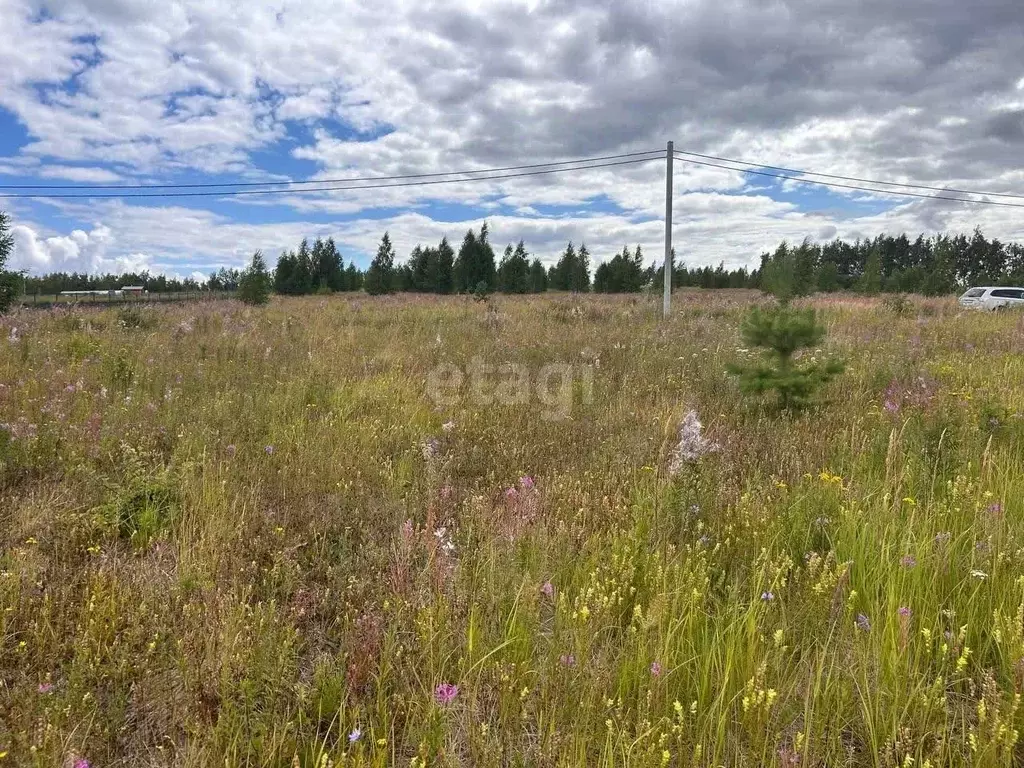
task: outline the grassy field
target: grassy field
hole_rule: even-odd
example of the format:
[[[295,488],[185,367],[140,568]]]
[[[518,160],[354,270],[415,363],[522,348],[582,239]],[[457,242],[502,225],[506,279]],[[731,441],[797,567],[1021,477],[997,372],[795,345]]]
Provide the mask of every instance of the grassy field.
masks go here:
[[[122,305],[138,302],[162,302],[208,300],[216,298],[230,298],[231,292],[224,291],[181,291],[179,292],[157,292],[140,295],[115,296],[103,295],[76,296],[57,294],[29,294],[20,296],[18,302],[26,308],[49,308],[55,305],[69,306]]]
[[[0,320],[0,766],[761,766],[1006,766],[1023,764],[1024,606],[1024,317],[959,313],[953,301],[916,300],[904,315],[864,297],[815,300],[830,328],[826,351],[844,356],[849,366],[804,416],[781,416],[741,397],[724,366],[744,358],[737,326],[755,294],[682,292],[664,324],[658,299],[549,296],[479,302],[414,296],[278,299],[258,310],[227,301],[155,306],[127,313],[116,308],[25,310]],[[677,423],[694,408],[717,449],[671,475],[667,470]]]

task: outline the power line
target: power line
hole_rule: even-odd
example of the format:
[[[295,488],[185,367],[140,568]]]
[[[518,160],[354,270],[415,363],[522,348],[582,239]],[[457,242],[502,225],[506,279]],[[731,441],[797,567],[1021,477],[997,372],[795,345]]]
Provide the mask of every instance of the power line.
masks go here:
[[[896,182],[802,170],[751,162],[680,150],[675,150],[675,154],[679,154],[722,162],[726,162],[744,165],[792,174],[807,175],[884,186],[904,187],[914,189],[921,189],[949,193],[1011,198],[1024,200],[1024,194],[992,192],[932,186],[914,183]]]
[[[87,190],[138,189],[142,190],[157,189],[217,188],[240,187],[274,187],[319,184],[334,184],[356,182],[370,182],[425,178],[433,178],[445,176],[492,173],[543,168],[552,166],[576,164],[635,157],[654,154],[663,155],[663,150],[650,150],[570,160],[482,169],[383,176],[369,176],[327,179],[305,180],[286,179],[281,181],[166,184],[138,184],[80,185],[76,184],[60,185],[32,185],[0,184],[0,189]]]
[[[884,190],[870,187],[809,179],[747,168],[737,168],[725,165],[698,160],[681,156],[676,159],[692,164],[729,170],[734,172],[751,174],[787,180],[803,184],[809,184],[869,192],[877,194],[918,198],[929,200],[944,200],[964,203],[1005,207],[1024,208],[1024,203],[1014,203],[985,200],[975,200],[951,196],[935,195],[898,190]],[[726,161],[739,163],[744,161]],[[973,192],[969,194],[983,194]]]
[[[207,191],[193,192],[170,192],[125,194],[121,193],[107,194],[86,193],[64,194],[29,193],[12,193],[0,194],[0,198],[33,199],[66,199],[71,198],[104,199],[164,198],[173,197],[218,197],[275,194],[294,194],[372,189],[379,189],[498,180],[636,164],[664,159],[663,153],[656,156],[577,166],[566,168],[553,168],[524,172],[456,179],[439,179],[383,184],[374,184],[293,189]]]

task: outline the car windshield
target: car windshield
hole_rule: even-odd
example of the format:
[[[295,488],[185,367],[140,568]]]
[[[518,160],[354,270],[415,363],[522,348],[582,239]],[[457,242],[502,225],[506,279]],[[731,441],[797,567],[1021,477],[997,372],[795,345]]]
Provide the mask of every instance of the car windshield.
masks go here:
[[[964,294],[965,297],[970,298],[978,298],[984,296],[985,290],[981,288],[976,288],[968,291]]]

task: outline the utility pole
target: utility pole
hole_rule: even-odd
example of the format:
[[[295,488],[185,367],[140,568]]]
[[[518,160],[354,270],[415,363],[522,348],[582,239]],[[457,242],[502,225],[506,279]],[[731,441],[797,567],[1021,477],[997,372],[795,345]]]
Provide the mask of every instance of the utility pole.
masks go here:
[[[673,268],[672,257],[672,215],[673,193],[673,142],[668,140],[666,156],[666,201],[665,224],[665,249],[663,273],[664,280],[663,303],[663,317],[667,318],[670,313]]]

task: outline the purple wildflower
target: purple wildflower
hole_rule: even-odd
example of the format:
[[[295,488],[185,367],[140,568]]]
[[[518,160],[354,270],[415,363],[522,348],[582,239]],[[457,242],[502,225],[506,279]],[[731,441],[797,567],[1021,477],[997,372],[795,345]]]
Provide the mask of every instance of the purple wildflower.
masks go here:
[[[773,601],[775,597],[772,591],[766,591],[762,593],[761,598],[762,601]]]
[[[898,612],[899,616],[905,619],[910,617],[912,614],[912,610],[908,607],[902,606],[898,608]]]
[[[990,504],[987,511],[991,514],[996,515],[1002,513],[1002,506],[1000,502],[995,502]]]
[[[574,667],[576,662],[574,654],[562,654],[559,660],[561,664],[567,667]]]
[[[46,694],[50,693],[53,689],[53,684],[49,682],[39,683],[38,690],[39,694]]]
[[[540,592],[547,597],[550,598],[553,596],[554,589],[553,585],[549,579],[540,588]]]
[[[916,558],[912,555],[909,554],[902,557],[900,561],[901,566],[905,568],[912,568],[916,566],[917,562]]]
[[[678,442],[671,454],[668,466],[669,475],[676,475],[681,471],[684,465],[695,463],[705,456],[718,450],[720,445],[702,436],[703,427],[695,410],[690,409],[685,415],[678,428]]]
[[[650,667],[650,672],[653,677],[660,677],[662,673],[662,665],[657,661],[653,661]]]
[[[86,758],[82,757],[77,757],[73,763],[73,768],[90,768],[90,764]]]
[[[274,446],[272,445],[267,445],[264,450],[267,455],[273,455],[275,450]]]
[[[458,693],[458,686],[445,682],[437,686],[434,693],[436,702],[442,706],[447,706],[455,699]]]
[[[856,624],[857,628],[861,630],[866,632],[870,631],[871,627],[870,621],[868,617],[864,614],[858,614],[856,618]]]
[[[517,497],[518,493],[514,487],[511,487],[506,490],[504,495],[507,500],[513,500]]]
[[[352,730],[348,736],[348,740],[351,744],[359,740],[362,734],[361,729],[357,727]]]
[[[519,478],[519,485],[522,490],[527,491],[531,490],[535,487],[535,483],[534,479],[530,476],[523,476]]]

